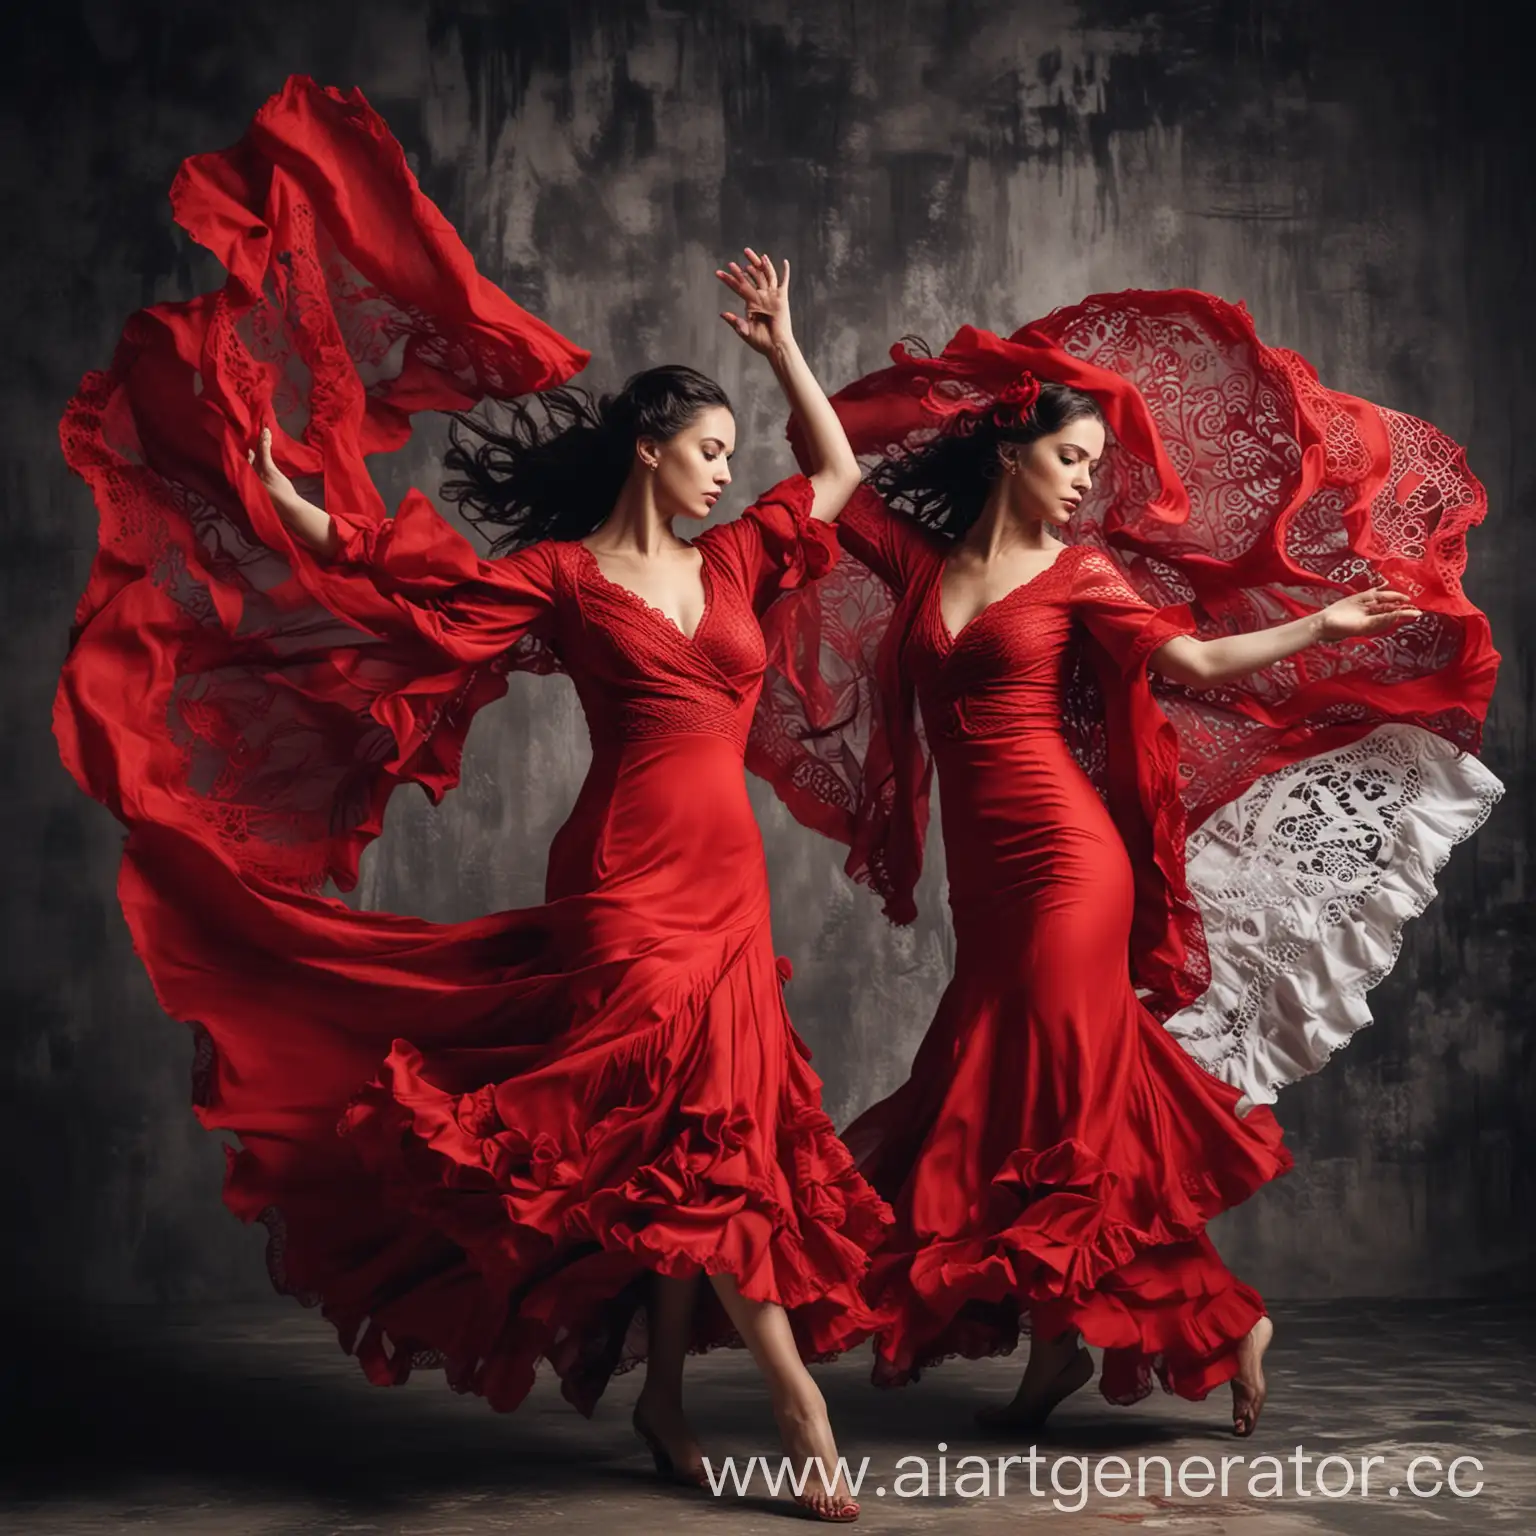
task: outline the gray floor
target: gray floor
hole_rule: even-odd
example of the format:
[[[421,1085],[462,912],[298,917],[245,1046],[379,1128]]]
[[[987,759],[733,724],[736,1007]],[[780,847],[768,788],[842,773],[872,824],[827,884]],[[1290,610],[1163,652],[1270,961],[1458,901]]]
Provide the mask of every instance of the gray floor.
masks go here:
[[[573,1413],[546,1379],[516,1416],[498,1417],[428,1374],[399,1390],[371,1389],[316,1317],[296,1310],[210,1308],[194,1312],[96,1311],[14,1320],[6,1341],[6,1404],[14,1419],[4,1438],[0,1529],[31,1533],[150,1531],[202,1536],[317,1536],[321,1533],[469,1536],[496,1531],[781,1532],[789,1508],[762,1493],[718,1498],[659,1486],[627,1424],[639,1377],[617,1380],[591,1423]],[[818,1369],[847,1455],[869,1458],[860,1530],[1014,1532],[1027,1519],[1051,1536],[1141,1528],[1192,1536],[1302,1536],[1306,1533],[1536,1531],[1536,1328],[1528,1305],[1352,1303],[1277,1306],[1269,1407],[1257,1438],[1240,1444],[1225,1433],[1227,1393],[1193,1405],[1157,1394],[1132,1410],[1110,1408],[1091,1387],[1063,1409],[1039,1444],[1036,1497],[1025,1464],[1010,1468],[1006,1496],[996,1496],[996,1459],[1030,1447],[981,1439],[969,1422],[974,1404],[1009,1392],[1016,1361],[954,1362],[898,1393],[870,1389],[863,1354]],[[774,1451],[773,1429],[748,1361],[733,1351],[691,1363],[691,1408],[709,1449],[741,1455]],[[1161,1466],[1151,1463],[1144,1497],[1134,1485],[1138,1458],[1209,1458],[1235,1457],[1226,1492],[1201,1493],[1201,1465],[1184,1463],[1191,1492],[1164,1497]],[[1475,1497],[1415,1497],[1407,1485],[1408,1462],[1420,1456],[1479,1458],[1461,1468],[1460,1487],[1484,1486]],[[1113,1494],[1119,1456],[1132,1480],[1125,1496],[1076,1495],[1079,1465],[1056,1459],[1085,1457]],[[1349,1457],[1355,1491],[1332,1499],[1314,1491],[1323,1456]],[[946,1444],[948,1477],[969,1471],[968,1496],[938,1495],[939,1442]],[[901,1456],[929,1458],[930,1496],[899,1496],[915,1492],[915,1467]],[[979,1467],[956,1465],[966,1455],[987,1457],[993,1496],[979,1497]],[[1264,1455],[1284,1458],[1285,1492],[1273,1498],[1275,1466],[1249,1463]],[[1336,1461],[1322,1470],[1329,1488],[1342,1488],[1346,1470]],[[1370,1498],[1359,1496],[1361,1458],[1372,1456]],[[1428,1491],[1438,1474],[1421,1462],[1418,1485]],[[1302,1497],[1292,1457],[1307,1454]]]

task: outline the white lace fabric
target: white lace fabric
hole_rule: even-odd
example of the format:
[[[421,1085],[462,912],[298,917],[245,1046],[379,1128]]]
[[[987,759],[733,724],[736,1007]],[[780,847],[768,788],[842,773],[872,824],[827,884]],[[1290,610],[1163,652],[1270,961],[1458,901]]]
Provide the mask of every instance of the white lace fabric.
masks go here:
[[[1166,1026],[1206,1069],[1242,1090],[1249,1104],[1273,1103],[1280,1087],[1312,1074],[1372,1019],[1366,995],[1393,969],[1406,925],[1435,899],[1437,876],[1453,849],[1482,825],[1503,793],[1503,785],[1478,759],[1419,727],[1391,723],[1346,747],[1320,754],[1264,777],[1205,821],[1187,841],[1188,878],[1202,912],[1213,979],[1200,999],[1168,1019]]]

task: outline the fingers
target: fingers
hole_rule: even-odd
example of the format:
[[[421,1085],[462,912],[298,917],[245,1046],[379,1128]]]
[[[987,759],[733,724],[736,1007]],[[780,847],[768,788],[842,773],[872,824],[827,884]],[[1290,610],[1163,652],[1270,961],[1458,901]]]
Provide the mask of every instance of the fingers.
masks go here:
[[[276,468],[271,452],[272,436],[270,428],[263,428],[258,438],[257,447],[248,451],[247,459],[257,470],[259,475],[266,476],[274,472]]]
[[[755,290],[747,284],[739,274],[739,268],[736,275],[721,269],[716,269],[715,275],[738,297],[745,303],[750,304],[755,294]]]
[[[733,260],[724,268],[715,268],[715,274],[747,307],[749,314],[755,311],[772,314],[778,307],[772,302],[785,296],[789,282],[790,266],[788,259],[783,262],[782,276],[766,252],[760,253],[749,247],[743,247],[743,253],[747,259],[745,266]]]
[[[1390,632],[1423,616],[1423,611],[1410,606],[1372,613],[1365,617],[1361,634],[1371,635]]]
[[[775,293],[781,286],[779,276],[770,257],[766,252],[758,253],[750,247],[743,247],[744,253],[748,259],[748,269],[749,279],[757,290],[764,293]]]
[[[773,258],[766,252],[759,253],[750,246],[742,246],[757,278],[757,286],[769,293],[775,292],[779,286],[779,274],[774,269]]]
[[[778,286],[777,276],[771,260],[766,253],[760,255],[748,247],[744,247],[744,251],[748,258],[759,286],[767,291],[774,291]]]

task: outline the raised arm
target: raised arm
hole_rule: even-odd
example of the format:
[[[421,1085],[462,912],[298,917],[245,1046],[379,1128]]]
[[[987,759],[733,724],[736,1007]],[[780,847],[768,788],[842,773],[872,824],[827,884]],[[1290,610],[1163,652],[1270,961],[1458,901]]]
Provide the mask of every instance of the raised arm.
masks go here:
[[[249,458],[278,515],[299,546],[319,557],[302,575],[306,585],[335,614],[379,636],[421,640],[453,663],[474,665],[497,659],[529,634],[541,633],[553,610],[555,577],[547,543],[535,543],[499,559],[485,560],[439,514],[426,497],[414,491],[405,497],[395,515],[366,525],[344,516],[339,520],[301,496],[272,459],[270,432],[265,430]]]
[[[1148,662],[1151,669],[1183,685],[1197,688],[1214,686],[1246,676],[1321,641],[1368,637],[1383,633],[1421,615],[1407,595],[1383,587],[1355,593],[1309,615],[1270,628],[1203,641],[1187,636],[1174,637],[1152,652]]]
[[[276,465],[271,452],[272,436],[270,429],[263,427],[257,448],[247,453],[280,518],[293,536],[306,547],[324,559],[333,559],[339,552],[342,543],[334,521],[326,511],[299,495],[291,481]]]
[[[808,474],[814,493],[811,516],[821,521],[834,522],[860,482],[860,469],[839,420],[799,348],[793,334],[788,296],[790,265],[785,259],[781,275],[768,257],[746,247],[747,267],[731,262],[728,270],[717,269],[716,275],[741,301],[745,313],[722,312],[723,318],[751,348],[768,358],[790,407],[804,425],[811,467]]]

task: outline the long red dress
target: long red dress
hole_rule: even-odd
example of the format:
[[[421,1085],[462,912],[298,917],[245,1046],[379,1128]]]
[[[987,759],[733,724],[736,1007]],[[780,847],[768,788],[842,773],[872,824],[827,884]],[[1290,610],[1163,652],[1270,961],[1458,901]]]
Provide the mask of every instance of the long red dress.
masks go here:
[[[764,673],[763,609],[834,561],[835,533],[810,517],[810,483],[796,476],[699,541],[707,606],[692,638],[603,574],[583,544],[551,541],[485,561],[415,493],[386,518],[362,456],[403,441],[410,412],[559,382],[585,357],[483,280],[364,101],[292,80],[235,150],[187,163],[175,193],[181,222],[224,255],[231,279],[219,294],[134,317],[110,372],[88,376],[63,422],[65,452],[97,492],[103,538],[57,698],[56,729],[65,763],[129,828],[119,890],[135,942],[166,1010],[198,1028],[195,1102],[203,1123],[236,1134],[224,1195],[237,1214],[269,1223],[274,1280],[321,1307],[374,1381],[396,1383],[423,1364],[510,1410],[547,1357],[575,1405],[589,1412],[612,1372],[644,1356],[644,1276],[728,1272],[748,1297],[783,1303],[807,1356],[840,1351],[874,1325],[858,1284],[889,1216],[835,1136],[783,1002],[760,835],[746,793],[742,753]],[[468,722],[514,666],[571,675],[593,738],[590,774],[549,855],[546,905],[448,925],[350,908],[318,891],[327,878],[348,887],[393,786],[410,778],[438,796],[455,781]],[[320,475],[344,550],[322,563],[291,542],[244,459],[255,424],[276,417],[279,461]],[[731,1338],[724,1314],[706,1293],[692,1343],[702,1348]]]
[[[833,402],[865,463],[922,446],[966,408],[983,409],[1025,371],[1089,391],[1104,410],[1109,439],[1102,466],[1053,566],[950,635],[938,602],[946,546],[863,489],[841,517],[844,560],[830,578],[773,611],[770,680],[747,756],[802,821],[850,845],[848,872],[877,889],[894,921],[912,920],[932,771],[937,768],[956,950],[955,973],[904,1084],[845,1133],[862,1169],[895,1207],[898,1226],[873,1266],[868,1293],[885,1317],[876,1341],[876,1382],[897,1384],[949,1355],[1008,1351],[1032,1310],[1051,1334],[1072,1325],[1106,1351],[1100,1390],[1113,1401],[1135,1401],[1153,1382],[1195,1398],[1234,1373],[1236,1346],[1263,1310],[1259,1297],[1224,1269],[1203,1227],[1290,1164],[1267,1101],[1370,1021],[1363,994],[1391,968],[1404,922],[1434,896],[1434,873],[1489,812],[1501,786],[1473,756],[1498,665],[1485,619],[1459,589],[1467,533],[1487,504],[1458,447],[1427,424],[1323,388],[1303,359],[1260,343],[1244,310],[1198,292],[1101,294],[1004,339],[966,327],[936,358],[894,348],[893,366],[846,387]],[[1296,616],[1373,579],[1412,593],[1426,616],[1370,642],[1318,646],[1232,686],[1196,691],[1149,680],[1147,657],[1173,634],[1229,634]]]
[[[1107,1351],[1102,1390],[1116,1402],[1140,1396],[1153,1361],[1170,1389],[1197,1398],[1233,1371],[1232,1348],[1264,1312],[1258,1295],[1227,1272],[1203,1231],[1206,1222],[1291,1165],[1268,1107],[1237,1117],[1240,1090],[1204,1072],[1137,998],[1126,961],[1135,887],[1125,840],[1063,736],[1061,675],[1077,628],[1086,629],[1118,669],[1133,674],[1180,626],[1159,618],[1101,553],[1077,546],[951,635],[939,609],[944,551],[867,496],[855,509],[848,546],[911,604],[901,666],[913,680],[939,780],[956,968],[902,1088],[864,1113],[845,1134],[865,1174],[895,1206],[898,1228],[869,1275],[869,1299],[884,1312],[877,1376],[899,1382],[933,1359],[991,1349],[1016,1328],[1020,1299],[1028,1298],[1049,1336],[1074,1326]]]

